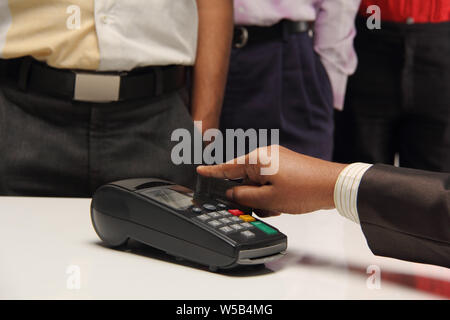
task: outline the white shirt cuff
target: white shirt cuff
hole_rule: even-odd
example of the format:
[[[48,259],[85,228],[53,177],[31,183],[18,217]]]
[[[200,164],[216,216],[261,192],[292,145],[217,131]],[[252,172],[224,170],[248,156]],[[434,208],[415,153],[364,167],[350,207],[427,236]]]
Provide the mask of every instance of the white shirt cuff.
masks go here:
[[[359,186],[364,173],[372,166],[372,164],[362,163],[353,163],[344,168],[340,174],[336,182],[334,192],[334,200],[336,208],[339,214],[359,224],[360,223],[357,208],[357,198]]]

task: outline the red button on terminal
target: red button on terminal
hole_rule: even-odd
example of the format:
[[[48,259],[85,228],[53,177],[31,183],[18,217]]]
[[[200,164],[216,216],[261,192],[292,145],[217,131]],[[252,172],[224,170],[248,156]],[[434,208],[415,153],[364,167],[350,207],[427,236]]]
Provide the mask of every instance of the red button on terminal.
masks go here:
[[[239,216],[244,214],[241,210],[235,209],[231,209],[227,211],[235,216]]]

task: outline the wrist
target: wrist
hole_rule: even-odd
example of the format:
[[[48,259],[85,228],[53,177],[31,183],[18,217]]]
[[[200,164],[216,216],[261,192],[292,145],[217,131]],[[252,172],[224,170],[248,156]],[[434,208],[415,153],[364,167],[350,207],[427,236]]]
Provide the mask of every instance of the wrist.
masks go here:
[[[210,112],[206,113],[193,113],[192,115],[193,121],[199,122],[201,123],[202,133],[208,129],[213,128],[218,128],[220,119],[220,113]]]
[[[323,209],[333,209],[336,207],[335,204],[335,194],[336,184],[338,180],[340,175],[342,172],[347,166],[346,164],[335,163],[331,163],[329,170],[326,175],[326,192],[325,190],[326,197],[325,208]]]

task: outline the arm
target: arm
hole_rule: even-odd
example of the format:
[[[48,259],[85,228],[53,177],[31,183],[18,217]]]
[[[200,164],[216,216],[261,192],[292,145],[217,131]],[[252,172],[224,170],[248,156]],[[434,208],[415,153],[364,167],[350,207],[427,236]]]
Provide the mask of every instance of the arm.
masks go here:
[[[374,254],[398,258],[405,260],[435,264],[450,267],[450,173],[435,173],[419,170],[400,168],[384,165],[373,165],[364,175],[359,187],[357,209],[361,226],[370,248]]]
[[[227,75],[233,28],[233,4],[232,0],[197,0],[199,16],[199,30],[197,54],[193,77],[193,85],[191,113],[195,121],[203,121],[202,126],[203,132],[210,128],[217,128],[218,126]]]
[[[199,174],[210,177],[234,179],[245,178],[249,185],[235,187],[227,191],[227,197],[246,206],[261,210],[254,210],[260,215],[277,215],[283,213],[301,214],[323,209],[329,209],[334,208],[334,192],[336,181],[340,173],[347,165],[334,163],[300,154],[279,146],[277,155],[270,147],[260,148],[242,157],[245,159],[232,160],[226,163],[213,166],[201,166],[197,168]],[[278,168],[277,172],[273,171],[271,175],[263,175],[261,168]],[[269,150],[270,161],[260,160],[267,158],[265,150]]]
[[[233,160],[217,166],[201,166],[196,169],[202,175],[219,178],[245,178],[250,185],[235,187],[227,191],[227,196],[235,201],[256,209],[256,213],[261,216],[273,216],[282,213],[298,214],[337,207],[340,214],[356,222],[360,222],[364,234],[373,253],[411,261],[430,263],[450,267],[450,173],[434,173],[383,165],[372,165],[358,163],[347,165],[330,162],[302,155],[279,146],[279,155],[273,155],[269,164],[262,164],[261,158],[263,147],[245,156],[242,165]],[[279,171],[272,175],[261,175],[261,167],[272,166],[274,160]],[[254,164],[250,164],[249,158],[256,153],[258,161]]]
[[[314,45],[316,52],[320,55],[322,63],[327,71],[333,90],[335,108],[339,110],[343,108],[347,79],[356,69],[357,59],[353,46],[353,40],[356,33],[354,20],[360,4],[360,0],[322,0],[316,20],[315,25],[315,32]]]

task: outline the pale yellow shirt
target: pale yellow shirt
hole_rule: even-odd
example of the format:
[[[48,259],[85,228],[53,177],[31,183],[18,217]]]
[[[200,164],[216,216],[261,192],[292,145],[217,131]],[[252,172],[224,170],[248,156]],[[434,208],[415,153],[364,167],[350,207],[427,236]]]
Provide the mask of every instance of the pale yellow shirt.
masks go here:
[[[0,0],[0,58],[7,59],[30,55],[54,67],[63,68],[108,71],[130,70],[137,67],[155,65],[194,65],[197,45],[198,19],[196,0],[98,0]]]

